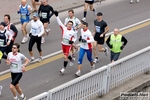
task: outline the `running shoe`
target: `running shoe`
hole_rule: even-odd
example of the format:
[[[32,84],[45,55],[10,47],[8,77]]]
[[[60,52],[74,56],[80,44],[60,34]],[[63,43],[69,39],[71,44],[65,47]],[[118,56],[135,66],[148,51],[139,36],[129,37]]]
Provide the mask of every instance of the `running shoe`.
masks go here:
[[[70,66],[73,66],[74,64],[75,58],[72,58],[71,62],[70,60]]]
[[[91,71],[95,70],[95,65],[94,63],[92,67],[91,65]]]
[[[108,56],[109,52],[108,53],[108,49],[109,48],[105,47],[105,56]]]
[[[65,70],[65,68],[62,68],[60,71],[60,73],[64,74]]]
[[[31,57],[30,62],[34,61],[36,59],[33,57]]]
[[[139,1],[141,0],[136,0],[137,3],[141,2]]]
[[[26,36],[24,37],[23,38],[21,42],[23,44],[27,42],[28,41],[28,37]]]
[[[82,23],[85,22],[86,22],[86,18],[83,18],[81,21]]]
[[[48,36],[50,32],[50,29],[46,29],[46,35]]]
[[[79,70],[74,74],[78,77],[82,76],[81,75],[81,71]]]
[[[100,0],[97,4],[97,5],[101,5],[101,1]]]
[[[134,0],[131,0],[130,3],[131,4],[135,3],[134,2]]]
[[[95,63],[95,64],[99,62],[99,61],[100,60],[95,58],[93,62]]]
[[[3,87],[4,86],[0,86],[0,96],[1,94]]]
[[[45,38],[43,37],[42,36],[41,43],[43,44],[45,42]]]
[[[43,59],[43,57],[39,57],[38,60],[39,64]]]
[[[21,96],[20,99],[21,100],[26,100],[26,96],[24,95],[23,99]]]

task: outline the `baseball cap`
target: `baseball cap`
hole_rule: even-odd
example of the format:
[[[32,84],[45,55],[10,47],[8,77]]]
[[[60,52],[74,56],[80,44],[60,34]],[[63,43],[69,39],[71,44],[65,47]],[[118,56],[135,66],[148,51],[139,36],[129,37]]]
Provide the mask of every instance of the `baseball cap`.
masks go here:
[[[5,22],[1,22],[0,25],[3,25],[5,28],[7,26]]]
[[[97,16],[103,16],[103,15],[100,11],[99,13],[98,11]]]
[[[38,13],[36,12],[34,12],[33,15],[33,17],[38,17]]]

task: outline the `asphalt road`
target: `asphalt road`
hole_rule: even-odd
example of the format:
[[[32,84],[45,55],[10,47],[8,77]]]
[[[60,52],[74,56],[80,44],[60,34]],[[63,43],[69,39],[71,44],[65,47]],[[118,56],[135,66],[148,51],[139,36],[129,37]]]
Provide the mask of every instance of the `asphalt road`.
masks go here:
[[[48,59],[47,59],[40,63],[36,63],[27,67],[28,71],[24,73],[24,74],[20,82],[20,85],[22,88],[27,97],[30,98],[41,93],[45,91],[47,91],[55,87],[75,78],[74,74],[77,70],[77,60],[75,63],[71,68],[69,65],[64,75],[60,75],[59,71],[63,66],[63,58],[62,54],[58,54],[58,55],[52,57]],[[150,1],[148,0],[143,0],[139,3],[131,4],[130,5],[129,0],[106,0],[106,1],[102,3],[102,5],[95,5],[93,6],[97,8],[97,11],[99,11],[103,12],[103,18],[107,23],[110,29],[109,33],[110,32],[115,28],[122,28],[135,23],[149,18],[150,16],[150,5],[149,7]],[[140,26],[135,28],[135,27],[125,30],[125,32],[124,36],[128,39],[128,43],[127,45],[121,54],[120,58],[130,54],[148,46],[149,46],[149,42],[150,38],[149,34],[150,30],[149,25],[142,27],[142,25]],[[46,37],[46,41],[43,45],[42,43],[43,52],[43,56],[53,53],[57,51],[61,50],[60,38],[61,36],[61,31],[56,21],[55,16],[53,16],[51,20],[51,24],[49,26],[51,30],[51,31],[50,35]],[[8,74],[0,75],[0,83],[4,88],[1,95],[0,100],[9,100],[13,99],[13,96],[9,89],[9,85],[11,81],[9,72]],[[98,68],[109,63],[110,63],[109,56],[105,57],[104,53],[99,53],[100,63],[96,64],[96,68]],[[92,32],[93,30],[93,21],[96,17],[93,14],[93,12],[88,11],[87,21],[89,24],[89,28]],[[82,74],[88,73],[90,70],[89,64],[86,58],[85,58],[83,62]],[[30,57],[28,51],[28,43],[24,44],[21,44],[21,52],[27,56],[28,57]],[[83,11],[83,7],[81,7],[73,10],[75,10],[75,16],[79,18],[80,19],[82,19]],[[0,66],[0,72],[4,71],[10,68],[6,65],[4,60],[2,60],[2,64]],[[20,29],[20,25],[16,25],[19,31],[19,34],[16,40],[16,42],[20,43],[22,39],[22,37]],[[65,17],[67,17],[67,11],[59,14],[60,18],[64,22]],[[38,53],[36,49],[36,46],[34,46],[35,57],[38,58]],[[28,25],[28,29],[29,31],[30,24]],[[77,54],[76,59],[79,58]]]

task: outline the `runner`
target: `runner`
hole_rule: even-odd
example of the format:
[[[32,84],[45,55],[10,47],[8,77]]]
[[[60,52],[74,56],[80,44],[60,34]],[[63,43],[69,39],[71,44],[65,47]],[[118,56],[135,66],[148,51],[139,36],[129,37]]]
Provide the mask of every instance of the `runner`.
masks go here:
[[[72,58],[69,54],[69,53],[71,49],[71,45],[75,42],[77,38],[76,35],[77,33],[72,29],[73,25],[73,22],[72,21],[68,21],[67,25],[65,26],[61,21],[58,15],[58,13],[56,10],[54,13],[56,17],[57,22],[60,26],[60,27],[62,30],[62,40],[61,45],[62,43],[62,48],[64,56],[64,67],[60,70],[60,74],[61,72],[63,74],[66,69],[68,63],[68,59],[69,59],[71,63],[70,62],[70,66],[73,66],[73,62],[75,61],[75,58]]]
[[[20,5],[17,13],[20,14],[21,27],[22,29],[23,38],[21,42],[22,43],[24,44],[25,43],[28,41],[28,36],[27,35],[28,33],[26,28],[27,24],[30,20],[30,16],[29,18],[30,14],[31,9],[32,10],[31,6],[26,3],[26,0],[22,0],[21,3],[21,5]]]
[[[42,0],[31,0],[33,9],[33,11],[37,11],[36,5],[41,5],[42,4]]]
[[[123,49],[126,45],[128,41],[127,40],[125,37],[120,34],[118,33],[120,33],[119,29],[115,28],[114,30],[114,34],[110,35],[106,42],[110,49],[111,50],[111,54],[110,58],[111,62],[113,62],[117,60],[118,60],[119,56]]]
[[[89,6],[90,10],[94,12],[94,15],[98,14],[97,13],[95,8],[93,8],[93,6],[94,0],[85,0],[84,7],[84,19],[83,17],[82,21],[86,21],[86,18],[88,6]]]
[[[34,59],[34,57],[33,53],[32,48],[35,43],[37,44],[37,48],[39,52],[40,58],[39,56],[38,62],[41,62],[43,60],[42,55],[41,42],[41,38],[43,37],[41,37],[44,32],[44,27],[42,23],[39,19],[38,17],[38,13],[36,12],[34,13],[33,14],[33,20],[31,20],[31,28],[29,36],[30,36],[29,47],[28,46],[29,53],[31,57],[31,60],[29,61],[33,61]]]
[[[64,25],[67,26],[68,21],[72,21],[73,22],[73,29],[74,29],[74,31],[76,31],[76,33],[78,33],[78,29],[81,27],[82,24],[81,23],[80,20],[74,16],[74,10],[70,10],[68,11],[68,17],[65,19]],[[76,52],[78,51],[78,47],[76,47],[76,45],[73,42],[71,50],[72,51],[72,56],[74,57],[75,56],[74,48],[75,48]],[[76,35],[78,35],[76,34]],[[76,37],[77,37],[77,36]]]
[[[42,4],[40,6],[38,10],[38,14],[40,15],[40,19],[44,26],[45,31],[43,35],[42,34],[42,39],[41,43],[44,43],[45,41],[45,37],[44,39],[45,35],[48,35],[50,31],[50,29],[47,29],[48,24],[50,23],[50,19],[52,16],[54,12],[53,7],[48,4],[48,0],[42,0]]]
[[[3,54],[6,53],[7,49],[7,46],[9,46],[12,38],[12,34],[8,31],[5,29],[6,25],[6,23],[5,22],[1,22],[0,25],[0,50],[2,54],[2,58],[7,59],[7,55]]]
[[[25,72],[26,68],[25,68],[27,65],[29,61],[28,58],[23,55],[24,54],[19,53],[20,45],[16,43],[14,43],[12,47],[12,53],[11,51],[8,55],[8,57],[6,61],[7,65],[10,65],[11,75],[11,77],[12,81],[10,85],[10,89],[14,97],[14,100],[18,100],[18,99],[17,95],[16,90],[20,95],[21,100],[26,100],[26,96],[23,94],[22,90],[19,85],[19,82],[23,74],[21,73]],[[25,61],[24,63],[21,61]]]
[[[81,71],[82,63],[85,52],[87,53],[87,58],[89,61],[91,65],[91,70],[92,72],[95,68],[94,61],[93,63],[92,56],[92,44],[94,41],[92,34],[88,28],[88,23],[87,22],[83,22],[83,25],[81,31],[81,35],[79,39],[79,42],[81,42],[79,54],[78,63],[78,71],[74,74],[77,76],[81,76]]]
[[[100,12],[98,13],[97,14],[97,18],[98,19],[94,20],[94,33],[93,34],[95,42],[94,43],[94,54],[95,58],[94,62],[96,63],[100,60],[98,60],[97,50],[96,49],[98,45],[98,51],[101,52],[105,52],[106,57],[108,54],[108,48],[106,47],[104,48],[102,47],[105,41],[105,35],[109,30],[109,29],[106,22],[102,19],[103,14]]]
[[[5,22],[7,26],[5,27],[7,31],[8,31],[12,34],[12,38],[10,44],[7,48],[7,53],[6,51],[7,55],[10,51],[11,53],[12,47],[12,46],[17,36],[18,32],[17,27],[16,29],[15,25],[10,22],[11,19],[9,14],[5,14],[4,17],[4,22]]]

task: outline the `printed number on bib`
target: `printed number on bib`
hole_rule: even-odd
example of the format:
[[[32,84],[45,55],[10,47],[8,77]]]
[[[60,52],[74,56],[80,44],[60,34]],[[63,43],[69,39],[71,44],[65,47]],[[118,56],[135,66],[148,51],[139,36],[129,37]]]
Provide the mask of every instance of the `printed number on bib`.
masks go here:
[[[0,46],[3,46],[4,44],[4,40],[0,39]]]
[[[43,13],[42,11],[42,18],[47,18],[47,13]]]
[[[18,68],[18,64],[12,63],[12,67],[13,69],[17,69]]]
[[[101,31],[100,32],[100,27],[99,26],[95,26],[96,30],[96,32],[100,33]]]
[[[36,34],[36,29],[34,28],[32,28],[32,34]]]
[[[26,14],[22,14],[21,17],[22,19],[26,19]]]
[[[69,43],[69,39],[63,38],[63,43],[67,43],[68,44]]]

